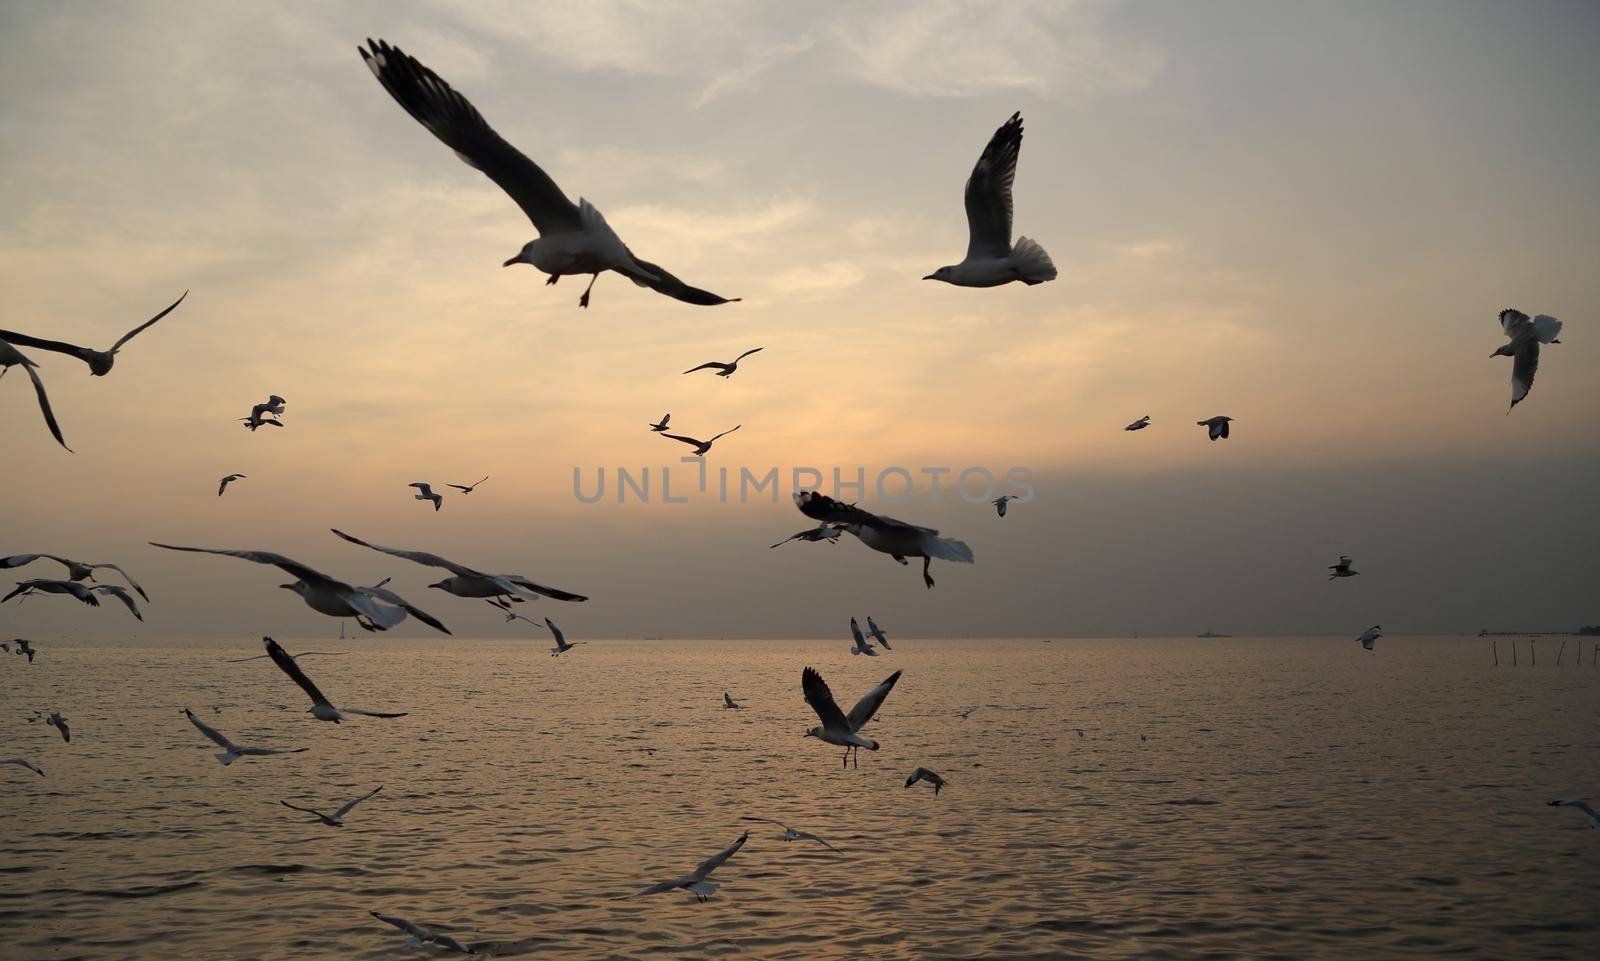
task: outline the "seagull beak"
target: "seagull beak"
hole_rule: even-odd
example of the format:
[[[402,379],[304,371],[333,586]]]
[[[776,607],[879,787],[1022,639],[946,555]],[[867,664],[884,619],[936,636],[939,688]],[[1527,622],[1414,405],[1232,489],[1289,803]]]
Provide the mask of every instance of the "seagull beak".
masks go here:
[[[281,584],[277,586],[281,589],[295,590],[295,584]]]
[[[922,280],[932,280],[936,279],[935,275],[930,275],[923,276]]]
[[[507,260],[503,263],[503,267],[508,267],[521,262],[521,253]]]

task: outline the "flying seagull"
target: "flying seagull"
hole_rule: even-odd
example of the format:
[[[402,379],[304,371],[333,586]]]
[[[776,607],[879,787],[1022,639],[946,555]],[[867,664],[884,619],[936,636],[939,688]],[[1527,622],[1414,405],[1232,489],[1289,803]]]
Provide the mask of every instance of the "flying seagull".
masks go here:
[[[286,400],[279,395],[271,394],[266,402],[254,404],[249,416],[241,419],[248,421],[260,421],[267,414],[276,416],[281,415],[285,412]]]
[[[718,434],[707,440],[703,441],[685,436],[666,433],[662,433],[662,436],[688,444],[696,448],[692,456],[703,456],[709,451],[716,440],[739,429],[743,425],[736,425],[736,427]]]
[[[1539,315],[1532,318],[1517,310],[1508,308],[1500,312],[1499,318],[1508,343],[1498,348],[1491,356],[1512,356],[1514,361],[1511,382],[1511,409],[1521,402],[1531,389],[1538,366],[1541,344],[1561,343],[1557,337],[1563,325],[1560,321],[1547,315]]]
[[[64,742],[70,743],[71,738],[70,731],[67,721],[68,719],[61,715],[59,711],[55,711],[50,714],[46,721],[48,725],[56,727],[63,738]]]
[[[220,732],[203,722],[190,709],[185,708],[183,712],[194,726],[209,739],[224,749],[224,753],[216,754],[216,759],[225,766],[229,765],[240,757],[249,756],[262,756],[304,752],[308,748],[265,748],[241,746],[237,745]]]
[[[1588,815],[1588,827],[1592,829],[1600,829],[1600,816],[1585,800],[1577,799],[1569,800],[1555,800],[1548,802],[1548,806],[1573,806]]]
[[[681,888],[694,894],[699,902],[703,903],[714,893],[718,886],[706,880],[708,876],[730,858],[742,847],[749,837],[747,830],[734,842],[725,849],[702,862],[691,873],[672,880],[651,885],[630,897],[637,897],[662,893]]]
[[[229,485],[233,482],[240,479],[245,479],[247,475],[236,473],[225,476],[221,479],[218,490],[217,496],[221,497]]]
[[[545,622],[556,642],[556,647],[550,649],[551,656],[557,656],[571,650],[580,642],[567,643],[563,633],[547,616]]]
[[[366,794],[348,802],[331,814],[324,813],[308,807],[299,806],[284,800],[279,800],[282,805],[291,809],[305,813],[312,814],[324,824],[331,827],[342,828],[344,824],[344,818],[352,809],[362,802],[372,797],[381,791],[384,786],[380,785]]]
[[[649,425],[652,432],[666,432],[671,415],[670,412],[663,415],[659,422]]]
[[[86,585],[70,581],[43,579],[31,579],[16,582],[17,587],[0,599],[0,604],[20,595],[24,599],[36,593],[67,594],[92,607],[100,607],[100,602],[93,589]]]
[[[1383,636],[1379,625],[1374,625],[1354,639],[1361,644],[1365,650],[1370,651],[1374,649],[1374,644],[1376,640]]]
[[[290,655],[296,659],[307,656],[347,656],[349,652],[332,652],[304,651]],[[241,663],[261,659],[267,659],[269,655],[263,654],[244,658],[226,660],[225,663]]]
[[[816,528],[808,529],[794,534],[782,541],[771,545],[771,549],[796,540],[811,542],[824,541],[836,544],[844,530],[843,526],[831,525],[826,522],[820,522]]]
[[[956,711],[957,716],[964,720],[969,718],[972,713],[977,709],[975,706]]]
[[[434,492],[429,484],[424,482],[413,482],[407,486],[418,489],[419,493],[414,496],[415,501],[432,501],[436,512],[442,507],[443,496]]]
[[[126,608],[139,620],[143,621],[142,614],[134,600],[125,589],[117,585],[97,585],[91,589],[97,594],[114,596],[123,603]]]
[[[425,943],[431,943],[463,954],[472,954],[474,951],[449,935],[441,934],[402,918],[373,911],[370,913],[374,918],[392,926],[411,936],[407,943],[409,948],[419,948]]]
[[[732,699],[728,692],[724,691],[724,709],[740,709],[741,705],[740,705]]]
[[[902,673],[898,670],[862,697],[846,716],[838,707],[825,681],[814,669],[808,666],[802,672],[802,688],[804,697],[822,723],[806,732],[804,736],[811,737],[845,748],[844,760],[847,765],[853,753],[862,747],[875,751],[879,748],[878,742],[859,733],[877,712]]]
[[[1220,415],[1196,422],[1198,426],[1207,427],[1210,441],[1228,438],[1230,431],[1229,424],[1233,418]]]
[[[936,797],[947,782],[941,775],[923,767],[918,767],[911,774],[905,782],[905,787],[909,788],[920,781],[927,781],[933,785]]]
[[[309,696],[314,706],[306,711],[318,720],[339,723],[342,718],[353,715],[387,718],[405,717],[408,712],[377,712],[347,707],[341,708],[334,706],[305,674],[295,659],[271,638],[263,638],[267,653],[271,660]]]
[[[0,380],[14,366],[20,366],[28,375],[34,387],[39,405],[48,429],[61,446],[71,453],[72,449],[66,445],[63,435],[53,413],[45,387],[35,369],[38,365],[24,355],[5,339],[0,339]]]
[[[451,487],[460,491],[464,494],[470,494],[480,485],[488,479],[488,474],[485,477],[470,485],[447,484],[446,486]]]
[[[784,829],[784,833],[776,838],[787,842],[797,840],[807,840],[815,842],[831,851],[839,850],[821,838],[811,833],[799,831],[779,821],[773,819],[747,816],[742,816],[742,820],[778,825]]]
[[[94,570],[111,570],[117,573],[147,601],[149,597],[140,585],[115,563],[85,563],[46,553],[34,554],[19,554],[0,558],[0,569],[25,566],[41,558],[56,561],[67,568],[69,581],[95,581]]]
[[[149,542],[154,546],[172,550],[229,556],[276,567],[297,578],[296,582],[278,586],[296,592],[313,610],[329,616],[355,618],[359,626],[370,631],[383,631],[400,624],[408,614],[445,634],[452,633],[441,622],[380,585],[373,587],[358,587],[333,578],[283,555],[264,551],[214,549],[180,546]]]
[[[856,618],[852,617],[850,621],[850,626],[854,641],[850,654],[854,655],[878,656],[878,652],[866,641]]]
[[[749,355],[764,350],[764,347],[758,347],[747,351],[737,357],[730,363],[712,362],[707,362],[683,372],[685,374],[707,369],[714,369],[718,371],[716,376],[724,378],[730,377],[737,371],[739,362]]]
[[[591,274],[591,280],[578,303],[587,308],[590,291],[601,272],[612,269],[640,285],[693,305],[717,305],[737,300],[689,286],[659,266],[636,257],[609,226],[600,212],[583,197],[576,206],[541,168],[498,135],[471,104],[438,75],[398,48],[368,39],[368,49],[357,49],[380,83],[409,114],[454,151],[458,157],[496,182],[527,215],[540,235],[503,264],[528,263],[549,275],[548,285],[556,283],[562,275]]]
[[[995,508],[999,517],[1005,517],[1007,513],[1007,506],[1010,501],[1020,499],[1014,495],[1003,495],[991,502]]]
[[[239,419],[244,422],[243,426],[248,430],[254,432],[262,426],[270,426],[281,427],[285,425],[280,421],[270,417],[259,416],[251,415],[253,416]]]
[[[1147,428],[1150,424],[1150,415],[1146,415],[1124,427],[1124,431],[1137,431]]]
[[[18,638],[11,641],[18,647],[16,652],[19,656],[26,655],[28,662],[32,663],[37,652],[32,646],[31,640]]]
[[[923,558],[923,578],[927,587],[932,588],[935,582],[929,573],[930,560],[936,558],[965,563],[974,563],[973,551],[962,541],[938,537],[938,530],[909,524],[886,516],[877,515],[852,505],[845,504],[816,491],[799,491],[794,496],[796,504],[801,512],[814,519],[839,525],[853,534],[867,547],[890,555],[903,565],[908,557],[919,556]]]
[[[1030,286],[1057,278],[1057,271],[1049,256],[1039,244],[1023,236],[1012,246],[1013,199],[1012,192],[1023,132],[1022,121],[1019,111],[997,130],[982,153],[966,183],[964,200],[969,230],[969,244],[965,258],[959,264],[941,267],[923,279],[940,281],[963,287],[993,287],[1019,280]]]
[[[867,633],[876,640],[876,642],[886,650],[892,650],[892,649],[880,627],[876,623],[870,615],[867,619],[868,625],[868,629]]]
[[[1329,566],[1330,573],[1330,579],[1358,576],[1360,572],[1351,569],[1352,560],[1349,556],[1341,555],[1337,564]]]
[[[41,776],[45,776],[43,771],[38,765],[31,761],[20,758],[13,758],[11,759],[0,759],[0,765],[17,765],[25,768]]]
[[[147,321],[131,330],[106,351],[98,351],[61,342],[41,339],[0,330],[0,339],[14,343],[73,356],[89,365],[91,376],[104,376],[110,372],[120,349],[131,339],[163,318],[183,302],[187,295],[186,291],[175,302]]]
[[[535,600],[541,595],[557,600],[572,602],[582,602],[588,600],[586,596],[543,585],[517,574],[493,574],[485,573],[427,552],[389,548],[367,542],[333,528],[333,534],[351,543],[427,566],[449,570],[453,576],[427,586],[466,598],[509,598],[514,601]]]

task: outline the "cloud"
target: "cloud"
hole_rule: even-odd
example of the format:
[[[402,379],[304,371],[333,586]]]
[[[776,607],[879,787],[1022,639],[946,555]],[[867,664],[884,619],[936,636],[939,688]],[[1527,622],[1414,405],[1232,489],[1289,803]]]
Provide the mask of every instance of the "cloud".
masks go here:
[[[838,261],[808,266],[796,267],[779,273],[772,281],[772,287],[779,293],[799,296],[823,294],[849,288],[861,282],[865,276],[864,270],[857,264]]]
[[[761,76],[779,64],[812,49],[815,41],[808,35],[794,41],[772,44],[757,51],[741,64],[733,69],[716,75],[702,88],[695,104],[696,109],[704,107],[732,89],[751,86]]]

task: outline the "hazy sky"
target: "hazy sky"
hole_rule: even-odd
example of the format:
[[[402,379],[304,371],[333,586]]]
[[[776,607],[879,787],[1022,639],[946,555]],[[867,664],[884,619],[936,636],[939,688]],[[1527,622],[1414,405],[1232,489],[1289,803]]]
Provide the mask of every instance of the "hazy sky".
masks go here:
[[[189,301],[124,351],[110,377],[91,379],[78,361],[34,350],[74,455],[53,445],[20,372],[0,380],[1,554],[43,551],[126,565],[154,596],[143,623],[53,597],[0,607],[3,635],[338,633],[284,590],[274,569],[145,547],[146,540],[278,551],[361,584],[384,577],[463,636],[516,634],[485,606],[423,589],[438,573],[343,544],[327,527],[592,594],[588,605],[538,603],[572,635],[833,635],[869,612],[898,634],[1274,633],[1564,628],[1600,621],[1594,590],[1600,532],[1600,395],[1592,307],[1599,301],[1600,9],[1589,3],[524,4],[466,1],[400,4],[4,4],[0,14],[0,326],[102,347],[189,289]],[[938,588],[858,544],[766,546],[810,523],[781,500],[634,504],[576,502],[572,471],[673,466],[675,489],[693,470],[644,426],[664,412],[697,437],[743,424],[709,456],[713,469],[949,467],[1030,468],[1036,497],[1007,516],[922,489],[887,511],[969,542],[976,566],[934,565]],[[575,306],[582,282],[499,265],[536,234],[507,197],[404,114],[362,65],[356,44],[384,37],[433,67],[576,198],[588,197],[639,254],[742,304],[693,308],[605,274],[587,312]],[[961,187],[987,137],[1015,109],[1026,118],[1015,227],[1051,252],[1061,279],[1035,288],[959,289],[918,279],[965,251]],[[1507,417],[1509,367],[1495,314],[1508,305],[1566,321],[1528,400]],[[409,481],[464,482],[492,480],[437,513],[410,498]],[[245,433],[234,420],[272,392],[288,398],[285,429]],[[763,345],[731,381],[679,370]],[[1236,418],[1232,440],[1211,444],[1193,421],[1223,412]],[[1324,567],[1351,553],[1363,577],[1328,584]],[[218,500],[218,477],[250,475]]]

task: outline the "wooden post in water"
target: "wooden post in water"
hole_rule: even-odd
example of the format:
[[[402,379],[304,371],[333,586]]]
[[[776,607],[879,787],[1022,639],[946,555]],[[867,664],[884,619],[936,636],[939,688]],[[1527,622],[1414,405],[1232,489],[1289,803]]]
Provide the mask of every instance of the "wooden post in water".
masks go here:
[[[1561,647],[1558,651],[1558,656],[1557,667],[1561,666],[1564,653],[1564,649],[1567,641],[1562,641]]]
[[[1498,667],[1498,659],[1497,642],[1492,639],[1492,648],[1494,659],[1494,666]]]
[[[1530,638],[1530,651],[1532,659],[1532,666],[1537,666],[1536,643],[1536,638]]]
[[[1517,644],[1514,636],[1511,640],[1513,655],[1513,667],[1517,666]]]

